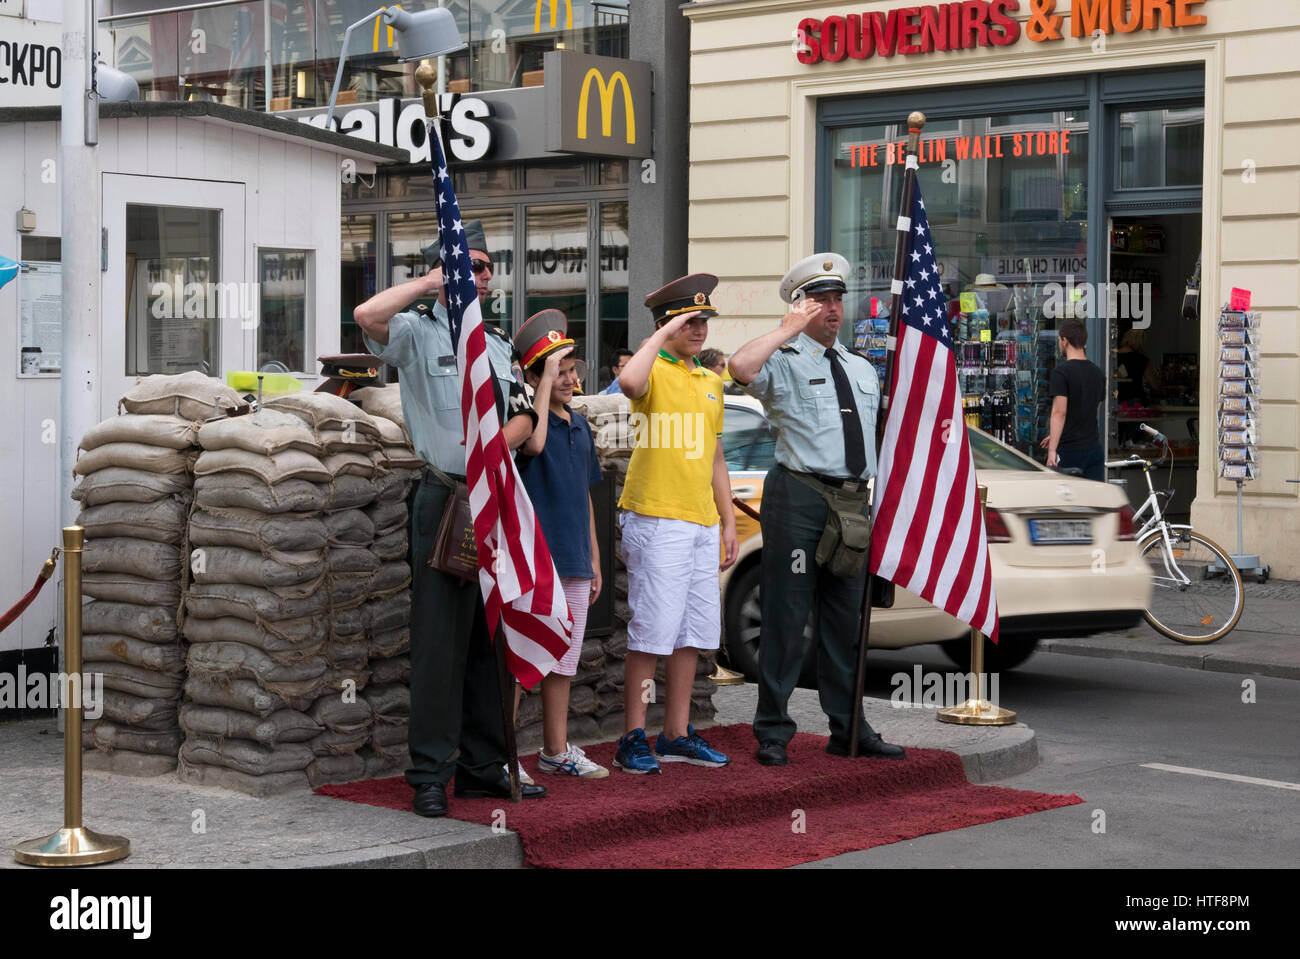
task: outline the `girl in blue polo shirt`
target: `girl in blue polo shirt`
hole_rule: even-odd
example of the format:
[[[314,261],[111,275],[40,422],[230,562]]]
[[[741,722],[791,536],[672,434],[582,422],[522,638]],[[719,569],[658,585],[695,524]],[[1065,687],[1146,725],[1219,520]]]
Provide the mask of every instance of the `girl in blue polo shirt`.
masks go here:
[[[580,748],[567,742],[570,685],[580,658],[588,609],[601,593],[600,559],[589,487],[602,479],[591,430],[585,418],[568,406],[578,384],[572,340],[566,337],[567,319],[559,310],[547,310],[530,317],[514,338],[526,381],[535,390],[534,409],[547,411],[517,454],[517,466],[536,513],[559,576],[573,622],[570,650],[542,681],[544,743],[539,758],[539,771],[592,779],[608,777],[608,770],[588,759]]]

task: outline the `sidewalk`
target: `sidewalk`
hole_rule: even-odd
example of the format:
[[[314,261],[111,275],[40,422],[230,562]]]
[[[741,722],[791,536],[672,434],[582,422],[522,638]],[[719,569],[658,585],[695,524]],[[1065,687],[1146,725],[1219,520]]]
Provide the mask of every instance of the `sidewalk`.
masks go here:
[[[131,841],[132,855],[122,862],[98,868],[228,867],[261,868],[377,867],[398,868],[456,868],[521,867],[523,849],[515,833],[447,819],[423,819],[413,814],[305,794],[255,798],[220,789],[179,783],[171,776],[142,779],[89,770],[84,775],[84,824],[97,832],[123,836]],[[62,742],[54,719],[0,725],[0,848],[0,868],[24,869],[12,860],[12,847],[18,842],[49,834],[62,825]],[[1007,727],[980,727],[940,724],[929,709],[895,709],[885,700],[867,700],[867,720],[890,741],[907,746],[950,749],[961,755],[972,783],[1002,779],[1033,768],[1039,760],[1033,732],[1021,723]],[[720,687],[715,696],[718,723],[747,723],[752,720],[757,694],[755,685]],[[803,731],[825,734],[828,730],[814,690],[796,690],[790,711]]]
[[[1189,645],[1178,643],[1156,632],[1144,623],[1124,632],[1102,634],[1084,639],[1056,639],[1040,641],[1038,650],[1103,658],[1121,658],[1189,668],[1300,680],[1300,582],[1274,580],[1259,585],[1253,579],[1245,582],[1245,608],[1238,626],[1222,639],[1207,645]]]

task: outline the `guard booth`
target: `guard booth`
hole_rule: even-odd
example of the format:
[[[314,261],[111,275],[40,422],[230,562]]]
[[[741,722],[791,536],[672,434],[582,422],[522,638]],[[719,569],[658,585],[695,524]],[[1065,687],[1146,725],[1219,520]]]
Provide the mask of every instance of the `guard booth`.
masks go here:
[[[223,380],[230,371],[269,369],[294,375],[310,389],[320,380],[317,355],[340,352],[340,218],[342,185],[406,157],[405,151],[213,102],[138,102],[102,104],[98,148],[102,191],[101,318],[97,336],[102,389],[97,401],[100,419],[115,415],[117,399],[141,376],[199,370]],[[24,264],[17,278],[0,291],[0,403],[7,412],[0,452],[0,486],[6,500],[0,535],[11,546],[0,559],[0,596],[21,596],[48,553],[59,528],[59,455],[61,315],[60,110],[53,106],[0,108],[0,156],[6,157],[6,175],[0,179],[0,222],[17,225],[0,232],[0,253]],[[24,649],[29,669],[57,615],[55,590],[46,590],[18,623],[0,635],[0,671]]]

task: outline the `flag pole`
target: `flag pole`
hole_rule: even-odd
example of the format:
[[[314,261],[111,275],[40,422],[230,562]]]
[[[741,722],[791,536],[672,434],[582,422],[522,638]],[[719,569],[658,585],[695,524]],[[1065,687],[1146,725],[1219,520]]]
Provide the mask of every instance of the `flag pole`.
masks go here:
[[[908,136],[902,194],[897,223],[896,253],[891,290],[891,300],[885,372],[876,424],[876,447],[879,451],[888,413],[899,325],[902,309],[903,282],[911,223],[910,219],[915,182],[920,136],[926,122],[925,114],[915,110],[907,117]],[[865,681],[866,664],[875,576],[868,572],[862,597],[859,635],[849,735],[849,756],[857,756]],[[866,563],[870,569],[870,544]],[[873,483],[873,491],[879,487]]]
[[[505,746],[507,751],[507,763],[512,803],[521,802],[521,794],[513,704],[513,686],[506,662],[506,642],[502,625],[499,620],[494,635],[489,638],[496,659]],[[422,90],[422,99],[428,125],[426,136],[441,138],[439,125],[442,119],[438,107],[438,95],[434,87],[438,72],[429,60],[425,58],[415,72],[415,77]]]

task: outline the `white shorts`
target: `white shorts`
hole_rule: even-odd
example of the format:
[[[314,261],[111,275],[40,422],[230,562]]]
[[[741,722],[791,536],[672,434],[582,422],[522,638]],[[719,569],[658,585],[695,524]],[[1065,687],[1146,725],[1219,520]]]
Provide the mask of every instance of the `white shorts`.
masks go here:
[[[719,525],[708,527],[687,521],[648,516],[625,510],[621,515],[622,553],[627,570],[631,619],[628,628],[627,648],[631,651],[665,656],[687,646],[710,651],[719,648],[721,625],[719,570],[721,556]]]

